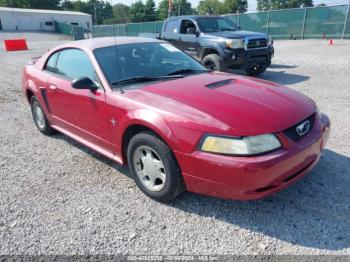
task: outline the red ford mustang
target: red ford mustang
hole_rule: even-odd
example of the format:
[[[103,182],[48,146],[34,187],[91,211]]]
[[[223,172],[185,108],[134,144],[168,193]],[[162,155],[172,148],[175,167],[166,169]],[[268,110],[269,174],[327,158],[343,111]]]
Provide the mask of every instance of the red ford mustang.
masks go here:
[[[309,98],[288,88],[271,82],[229,74],[209,71],[197,61],[166,42],[151,39],[123,37],[119,38],[101,38],[74,42],[56,47],[38,59],[34,59],[24,68],[22,82],[24,92],[30,104],[34,121],[39,130],[46,135],[59,131],[113,160],[128,167],[137,184],[145,194],[159,201],[168,201],[176,197],[185,190],[224,198],[244,200],[259,199],[283,189],[303,176],[315,165],[328,138],[330,123],[328,117],[320,113],[315,103]]]

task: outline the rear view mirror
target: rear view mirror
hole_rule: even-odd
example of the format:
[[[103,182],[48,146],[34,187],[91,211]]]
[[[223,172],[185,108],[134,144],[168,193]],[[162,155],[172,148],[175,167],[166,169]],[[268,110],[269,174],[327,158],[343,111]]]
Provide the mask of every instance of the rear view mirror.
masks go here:
[[[78,89],[88,89],[94,91],[98,89],[99,88],[97,84],[92,80],[88,77],[80,77],[82,78],[74,79],[71,84],[73,88]]]

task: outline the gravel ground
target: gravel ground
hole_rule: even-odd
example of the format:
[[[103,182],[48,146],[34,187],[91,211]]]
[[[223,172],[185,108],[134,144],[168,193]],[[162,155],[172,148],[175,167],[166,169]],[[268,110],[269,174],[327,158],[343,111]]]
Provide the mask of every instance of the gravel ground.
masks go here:
[[[336,41],[332,47],[322,40],[290,41],[275,41],[276,55],[272,67],[262,77],[287,85],[315,99],[323,112],[329,115],[333,123],[331,138],[319,163],[309,175],[288,189],[264,200],[250,202],[228,201],[186,193],[169,205],[157,203],[143,195],[128,176],[128,171],[61,134],[49,137],[40,134],[33,124],[29,107],[21,92],[20,73],[23,66],[30,57],[40,55],[49,48],[67,40],[58,35],[26,33],[30,51],[5,53],[0,45],[0,131],[0,254],[150,254],[154,255],[191,254],[350,254],[350,137],[350,41]],[[0,41],[9,37],[19,37],[13,33],[0,33]]]

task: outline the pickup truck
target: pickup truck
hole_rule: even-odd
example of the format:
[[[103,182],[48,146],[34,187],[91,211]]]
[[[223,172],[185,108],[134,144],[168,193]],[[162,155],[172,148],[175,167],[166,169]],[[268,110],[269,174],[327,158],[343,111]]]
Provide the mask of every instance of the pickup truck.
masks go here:
[[[269,36],[263,33],[243,31],[229,18],[224,16],[180,16],[167,18],[164,23],[158,38],[169,42],[180,49],[200,60],[207,68],[217,71],[226,71],[229,69],[244,70],[247,75],[254,76],[262,74],[271,64],[271,59],[274,53],[273,42]]]

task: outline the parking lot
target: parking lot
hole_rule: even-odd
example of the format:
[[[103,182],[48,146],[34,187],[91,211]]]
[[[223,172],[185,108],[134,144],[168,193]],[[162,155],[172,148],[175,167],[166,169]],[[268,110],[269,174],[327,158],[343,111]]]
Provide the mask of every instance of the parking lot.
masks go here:
[[[248,202],[230,201],[186,193],[170,204],[157,203],[144,195],[129,177],[127,170],[61,134],[49,138],[39,133],[32,120],[29,106],[21,91],[21,69],[29,58],[38,56],[55,45],[69,41],[64,36],[38,33],[0,33],[0,40],[0,235],[0,254],[108,254],[153,255],[206,254],[211,255],[234,254],[350,254],[350,58],[350,41],[335,40],[332,46],[325,40],[275,41],[275,56],[272,67],[261,77],[288,86],[309,96],[317,102],[321,110],[329,116],[332,122],[331,138],[319,163],[309,175],[289,188],[264,200]],[[20,36],[27,37],[30,50],[19,52],[4,52],[3,39]]]

